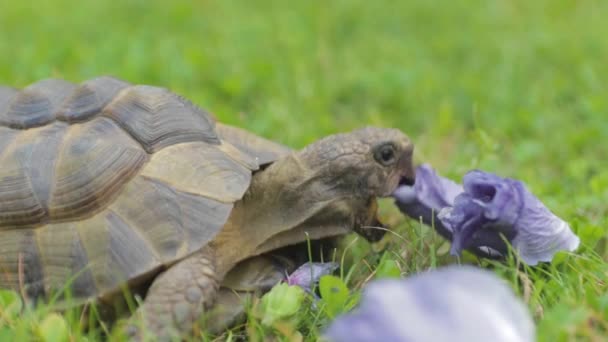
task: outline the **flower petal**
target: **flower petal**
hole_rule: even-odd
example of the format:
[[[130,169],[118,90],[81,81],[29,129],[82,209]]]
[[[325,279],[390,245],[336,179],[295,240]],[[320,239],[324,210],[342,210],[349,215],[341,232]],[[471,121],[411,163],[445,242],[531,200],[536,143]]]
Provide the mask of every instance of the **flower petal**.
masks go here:
[[[549,262],[558,251],[563,250],[574,251],[581,241],[570,229],[568,224],[555,215],[540,202],[525,186],[521,181],[505,178],[486,172],[475,170],[466,174],[463,180],[465,192],[457,197],[452,210],[445,210],[438,216],[444,225],[451,227],[453,234],[452,254],[458,254],[464,249],[475,247],[488,247],[504,256],[508,253],[508,247],[504,239],[510,242],[523,261],[530,265],[534,265],[541,261]]]
[[[417,177],[414,187],[402,186],[395,191],[396,204],[403,213],[435,228],[438,233],[452,242],[451,253],[457,254],[466,249],[480,256],[493,258],[505,256],[508,252],[510,242],[525,263],[532,265],[550,261],[555,253],[561,250],[574,251],[580,243],[579,239],[571,230],[568,224],[548,210],[526,187],[523,182],[474,169],[465,175],[462,186],[446,178],[439,176],[429,165],[425,164],[418,167],[416,171]]]
[[[417,201],[429,208],[439,211],[441,208],[452,205],[456,196],[463,192],[463,187],[449,179],[439,176],[433,168],[427,164],[422,164],[416,168],[416,180],[414,186],[414,192],[410,191],[412,187],[404,185],[400,187],[395,191],[394,195],[399,202],[407,204]]]
[[[422,164],[416,168],[416,180],[414,186],[400,186],[393,195],[396,199],[396,204],[403,213],[415,219],[422,219],[422,222],[435,228],[438,233],[448,240],[452,240],[452,235],[449,227],[444,226],[441,221],[437,219],[437,215],[442,208],[452,206],[457,195],[463,192],[463,187],[449,179],[439,176],[433,168],[427,164]]]
[[[519,219],[516,224],[518,233],[511,242],[513,246],[523,260],[530,265],[534,265],[540,262],[550,262],[557,251],[565,250],[571,252],[577,249],[580,244],[580,239],[572,231],[567,223],[555,215],[547,208],[535,197],[525,189],[524,196],[524,206]]]
[[[454,342],[467,341],[534,341],[534,324],[526,307],[503,281],[491,272],[468,266],[450,266],[400,280],[382,280],[371,282],[364,291],[360,307],[355,311],[337,318],[327,330],[326,335],[332,342],[353,341],[450,341]]]
[[[315,262],[309,262],[302,265],[290,275],[288,275],[286,280],[289,285],[294,285],[299,286],[310,292],[314,286],[320,279],[324,275],[330,274],[339,267],[339,264],[334,262],[321,263]]]

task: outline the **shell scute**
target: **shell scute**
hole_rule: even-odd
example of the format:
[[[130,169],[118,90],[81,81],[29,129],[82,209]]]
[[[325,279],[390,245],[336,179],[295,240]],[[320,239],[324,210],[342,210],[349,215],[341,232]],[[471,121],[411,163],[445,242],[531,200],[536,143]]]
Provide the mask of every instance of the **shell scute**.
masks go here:
[[[239,200],[249,186],[253,171],[258,168],[257,156],[235,145],[223,141],[217,134],[213,117],[181,97],[163,88],[132,85],[110,77],[102,77],[76,85],[60,80],[44,80],[20,90],[0,87],[0,220],[0,287],[19,289],[23,284],[29,296],[44,296],[68,286],[76,297],[87,298],[114,293],[124,283],[154,274],[162,268],[196,251],[214,238],[228,219],[235,201]]]
[[[214,122],[209,115],[179,96],[163,88],[139,85],[131,87],[121,92],[103,111],[103,115],[111,118],[116,121],[138,141],[142,144],[146,151],[153,153],[167,146],[193,141],[200,141],[212,144],[219,144],[220,141],[214,129]]]
[[[57,119],[72,123],[85,121],[100,113],[107,104],[111,102],[116,95],[122,90],[128,87],[129,83],[123,81],[112,77],[104,76],[84,82],[76,87],[70,95],[66,98],[57,114]]]
[[[50,215],[53,220],[74,219],[97,211],[104,208],[115,196],[124,185],[135,175],[148,159],[147,153],[127,134],[114,122],[107,118],[99,117],[80,125],[71,125],[69,134],[66,138],[61,151],[55,162],[55,173],[53,190],[49,205]]]
[[[69,95],[76,86],[73,84],[62,80],[54,79],[49,79],[40,81],[29,86],[10,97],[0,112],[0,124],[11,128],[24,129],[45,125],[55,120],[55,114],[65,97]]]

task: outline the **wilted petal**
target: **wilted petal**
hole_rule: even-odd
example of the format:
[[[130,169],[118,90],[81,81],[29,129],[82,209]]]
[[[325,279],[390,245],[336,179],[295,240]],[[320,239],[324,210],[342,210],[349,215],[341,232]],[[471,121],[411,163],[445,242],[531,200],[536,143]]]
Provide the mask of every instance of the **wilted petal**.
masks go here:
[[[428,164],[419,165],[416,171],[416,181],[414,186],[400,186],[393,195],[396,199],[396,204],[403,213],[416,220],[421,219],[423,223],[434,228],[436,232],[449,241],[453,241],[453,236],[451,226],[443,222],[440,218],[440,213],[452,210],[456,197],[460,194],[464,192],[464,188],[460,185],[449,179],[441,176]],[[471,252],[481,257],[494,258],[500,258],[503,254],[497,250],[505,251],[507,246],[498,234],[492,233],[485,236],[481,235],[485,244],[478,246],[473,244],[467,249]]]
[[[422,164],[416,168],[416,180],[413,187],[404,185],[399,187],[394,194],[395,198],[400,202],[406,204],[415,202],[419,202],[430,209],[439,210],[444,207],[452,205],[456,196],[463,191],[463,187],[449,179],[439,176],[433,168],[427,164]]]
[[[568,224],[552,213],[534,196],[530,193],[522,182],[477,170],[469,172],[464,178],[464,188],[450,180],[440,176],[427,164],[418,167],[416,183],[413,187],[401,186],[394,193],[397,205],[403,213],[415,219],[421,218],[424,223],[434,227],[437,232],[452,242],[452,254],[459,254],[464,248],[483,257],[501,257],[508,253],[508,240],[524,261],[533,266],[541,261],[550,261],[555,253],[561,250],[574,251],[581,241],[571,230]]]
[[[518,231],[512,242],[513,247],[517,250],[522,259],[527,263],[531,265],[535,265],[539,262],[547,262],[551,261],[554,255],[560,250],[573,251],[577,249],[580,243],[579,237],[574,234],[567,223],[552,213],[535,197],[526,190],[525,195],[524,206],[519,219],[516,224]]]
[[[309,262],[302,265],[290,275],[288,275],[286,280],[289,285],[295,285],[301,287],[311,293],[313,287],[320,279],[324,275],[330,274],[339,267],[339,264],[334,262],[321,263],[315,262]]]
[[[396,203],[402,212],[411,217],[417,220],[421,218],[424,223],[434,227],[444,237],[451,240],[452,236],[449,227],[445,227],[440,220],[437,219],[437,215],[442,208],[452,206],[457,195],[463,192],[462,186],[444,177],[439,176],[433,168],[427,164],[422,164],[416,168],[416,180],[414,186],[401,186],[395,191],[393,195],[396,199]]]
[[[497,251],[503,255],[507,254],[508,249],[503,237],[510,242],[524,262],[532,266],[541,261],[550,261],[555,253],[561,250],[573,251],[579,246],[579,239],[570,229],[568,224],[552,213],[533,195],[528,190],[521,181],[505,178],[478,170],[474,170],[466,174],[463,180],[465,192],[456,197],[453,208],[444,210],[440,213],[439,218],[445,226],[449,227],[453,234],[452,243],[452,254],[458,254],[464,249],[485,246]]]
[[[503,341],[534,341],[535,335],[533,322],[527,309],[504,282],[491,272],[467,266],[451,266],[399,280],[381,280],[370,283],[364,291],[360,307],[353,312],[337,318],[327,330],[326,335],[329,340],[335,342],[356,341],[448,341],[452,342]]]

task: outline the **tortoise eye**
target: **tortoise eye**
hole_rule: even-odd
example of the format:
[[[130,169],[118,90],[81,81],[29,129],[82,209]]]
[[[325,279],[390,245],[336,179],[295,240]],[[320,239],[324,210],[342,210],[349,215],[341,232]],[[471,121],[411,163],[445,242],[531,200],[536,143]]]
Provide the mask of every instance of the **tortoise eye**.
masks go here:
[[[375,157],[376,161],[385,166],[389,166],[395,163],[396,159],[396,152],[394,146],[391,144],[385,144],[381,146],[376,150]]]

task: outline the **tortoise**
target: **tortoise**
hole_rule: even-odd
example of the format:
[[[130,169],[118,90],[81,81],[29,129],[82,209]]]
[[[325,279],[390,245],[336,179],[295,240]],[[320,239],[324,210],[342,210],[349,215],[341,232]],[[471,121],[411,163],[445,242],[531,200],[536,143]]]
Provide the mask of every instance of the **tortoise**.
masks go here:
[[[148,292],[134,315],[143,318],[143,325],[157,337],[188,334],[201,314],[211,309],[218,298],[225,298],[220,287],[226,275],[237,266],[244,260],[310,239],[315,240],[343,235],[355,231],[371,241],[378,241],[384,232],[364,228],[377,224],[377,198],[390,196],[400,183],[413,184],[415,175],[412,163],[413,145],[408,137],[398,129],[367,127],[326,137],[296,151],[239,128],[218,123],[212,115],[166,88],[133,84],[106,75],[76,85],[61,79],[45,79],[19,90],[0,86],[0,287],[17,289],[30,298],[44,298],[67,289],[75,303],[91,302],[109,303],[127,288],[146,287]]]

